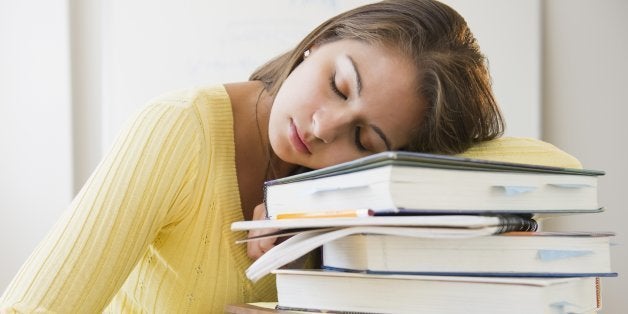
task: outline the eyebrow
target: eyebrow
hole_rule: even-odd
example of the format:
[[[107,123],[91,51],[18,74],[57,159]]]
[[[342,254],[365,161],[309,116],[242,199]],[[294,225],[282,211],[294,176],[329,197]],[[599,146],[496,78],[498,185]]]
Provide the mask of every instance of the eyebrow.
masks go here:
[[[356,88],[359,96],[362,89],[362,83],[360,73],[356,64],[352,57],[348,55],[345,56],[350,60],[355,74],[356,86],[357,84]]]

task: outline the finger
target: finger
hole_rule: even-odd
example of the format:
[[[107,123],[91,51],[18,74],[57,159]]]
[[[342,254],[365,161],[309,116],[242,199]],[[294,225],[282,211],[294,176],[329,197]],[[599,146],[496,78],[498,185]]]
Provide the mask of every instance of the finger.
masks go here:
[[[262,220],[266,219],[266,208],[264,203],[261,203],[254,208],[252,220]]]
[[[271,237],[247,242],[247,254],[250,258],[255,259],[259,258],[266,252],[274,247],[278,237]],[[252,220],[262,220],[266,219],[266,209],[264,203],[255,206],[253,213]],[[278,229],[261,229],[259,230],[253,230],[249,231],[248,237],[254,237],[278,231]]]
[[[277,241],[277,237],[273,237],[269,238],[264,238],[247,242],[247,253],[249,257],[256,259],[275,246],[275,242]],[[249,237],[253,237],[274,232],[279,229],[262,229],[260,230],[253,230],[249,232]]]
[[[258,241],[251,241],[247,247],[247,254],[250,258],[255,259],[259,258],[260,257],[274,246],[275,245],[267,245],[263,246],[258,243],[262,240]]]
[[[261,239],[258,241],[259,243],[258,245],[260,248],[264,253],[267,252],[275,246],[275,243],[277,239],[278,238],[274,237],[272,238],[267,238]]]
[[[260,247],[257,245],[251,244],[249,241],[249,243],[247,246],[247,254],[251,259],[255,260],[262,256],[264,252],[262,252]]]

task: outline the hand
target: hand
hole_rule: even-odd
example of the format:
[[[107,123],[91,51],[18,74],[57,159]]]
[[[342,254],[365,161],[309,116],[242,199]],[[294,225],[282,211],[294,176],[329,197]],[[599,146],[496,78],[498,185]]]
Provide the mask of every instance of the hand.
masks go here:
[[[278,237],[271,237],[247,242],[247,253],[249,257],[255,260],[262,256],[266,252],[274,247]],[[266,209],[264,203],[257,205],[254,209],[252,220],[264,220],[266,217]],[[248,234],[248,238],[253,237],[278,231],[280,229],[271,228],[267,229],[262,229],[250,230]]]

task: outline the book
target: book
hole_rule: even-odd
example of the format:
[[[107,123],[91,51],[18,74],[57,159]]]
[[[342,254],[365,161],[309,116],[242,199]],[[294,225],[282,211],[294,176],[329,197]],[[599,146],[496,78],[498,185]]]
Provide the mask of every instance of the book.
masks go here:
[[[603,209],[598,203],[598,176],[605,175],[603,171],[510,163],[431,154],[389,151],[376,154],[333,166],[266,182],[264,187],[267,216],[273,220],[282,214],[294,214],[318,212],[332,212],[370,209],[377,215],[384,213],[434,214],[501,213],[523,213],[530,214],[599,212]]]
[[[600,277],[617,275],[611,272],[610,249],[610,240],[614,233],[562,232],[510,232],[497,235],[463,238],[431,238],[362,233],[354,234],[324,243],[322,251],[323,269],[354,272],[462,276],[571,277],[578,276]]]
[[[469,314],[478,313],[589,313],[597,311],[600,306],[599,278],[593,277],[543,278],[460,277],[452,276],[384,275],[338,272],[315,270],[282,270],[275,270],[278,296],[277,309],[321,312],[322,311],[361,313],[465,313]]]
[[[525,231],[536,230],[537,224],[535,219],[516,215],[494,215],[490,216],[478,215],[414,215],[410,216],[398,215],[389,215],[385,216],[378,216],[358,218],[311,218],[274,220],[270,219],[262,220],[240,221],[233,222],[231,225],[231,231],[243,231],[257,229],[266,229],[270,228],[285,229],[308,229],[338,227],[371,226],[405,226],[420,227],[445,228],[445,230],[456,229],[460,229],[451,232],[463,232],[481,229],[486,229],[481,234],[487,234],[500,233],[508,231]]]
[[[320,221],[322,223],[315,228],[303,230],[272,248],[250,265],[246,271],[246,275],[251,281],[256,281],[275,270],[303,256],[326,243],[354,234],[366,233],[377,234],[384,234],[413,237],[436,238],[462,238],[486,236],[511,230],[530,231],[536,230],[537,225],[534,220],[515,216],[486,217],[468,215],[470,216],[413,216],[391,217],[378,217],[347,219],[330,219],[328,220],[343,222],[343,225],[335,225],[322,219],[305,219],[297,221],[305,223]],[[294,221],[286,218],[286,220],[269,220],[234,222],[231,230],[245,230],[253,226],[257,228],[274,228],[280,223]],[[280,236],[276,233],[272,236]],[[394,224],[406,225],[400,226]],[[293,229],[284,229],[289,231]]]

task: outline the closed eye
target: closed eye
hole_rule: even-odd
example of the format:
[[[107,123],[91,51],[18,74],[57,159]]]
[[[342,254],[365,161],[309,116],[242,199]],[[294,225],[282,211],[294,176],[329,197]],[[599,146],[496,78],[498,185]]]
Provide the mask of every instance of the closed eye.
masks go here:
[[[339,90],[336,83],[336,72],[334,71],[330,77],[329,81],[330,87],[334,93],[340,97],[344,100],[346,100],[349,98]]]
[[[368,150],[362,143],[360,138],[361,128],[362,127],[356,127],[355,132],[355,144],[358,150],[362,152],[368,151]]]

